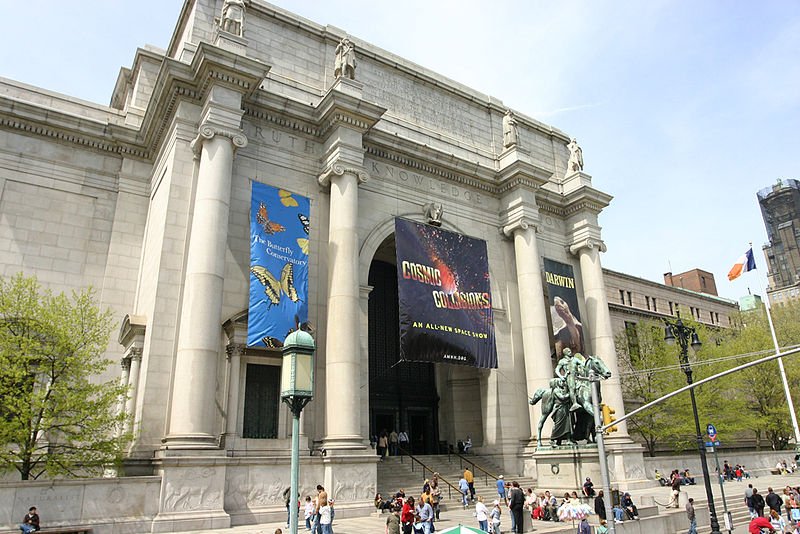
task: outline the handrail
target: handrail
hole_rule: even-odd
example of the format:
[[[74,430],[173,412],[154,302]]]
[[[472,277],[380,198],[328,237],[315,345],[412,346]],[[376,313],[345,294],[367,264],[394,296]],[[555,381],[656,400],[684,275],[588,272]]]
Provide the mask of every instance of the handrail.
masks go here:
[[[400,459],[401,463],[404,463],[403,458],[407,457],[412,460],[411,467],[411,471],[414,472],[414,462],[419,463],[423,470],[423,480],[426,479],[426,470],[431,472],[431,477],[436,472],[410,453],[409,451],[398,446],[398,450],[400,451]],[[462,495],[459,488],[450,482],[440,474],[438,476],[439,481],[443,482],[447,485],[448,493],[448,498],[452,500],[452,490],[456,491],[458,495]]]
[[[499,479],[499,477],[489,472],[478,465],[474,462],[466,458],[460,453],[452,453],[460,458],[460,468],[463,469],[463,462],[467,462],[469,464],[473,466],[473,470],[478,470],[484,473],[485,480],[484,483],[488,486],[488,478],[490,477],[494,479],[495,481]]]

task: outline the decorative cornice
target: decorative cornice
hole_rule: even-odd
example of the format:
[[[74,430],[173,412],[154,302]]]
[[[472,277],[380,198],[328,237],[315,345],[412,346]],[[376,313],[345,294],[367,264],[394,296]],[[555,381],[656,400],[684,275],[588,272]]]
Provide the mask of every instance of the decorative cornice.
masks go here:
[[[294,119],[288,119],[283,116],[265,109],[257,108],[246,104],[244,107],[245,115],[251,117],[275,124],[282,127],[307,134],[316,137],[321,136],[320,129],[307,123]]]
[[[341,123],[363,132],[367,131],[372,125],[366,121],[362,120],[356,116],[345,112],[335,112],[327,117],[327,118],[323,123],[319,131],[319,135],[324,137],[331,128]]]
[[[239,148],[243,148],[247,146],[248,142],[247,138],[244,133],[240,130],[235,131],[209,124],[205,124],[200,126],[197,137],[191,142],[190,146],[195,156],[195,160],[199,157],[203,141],[209,140],[216,136],[227,137],[234,146],[234,149]]]
[[[348,167],[338,163],[335,163],[331,165],[319,176],[318,181],[323,187],[329,187],[332,176],[342,176],[345,174],[352,174],[356,176],[360,185],[369,179],[369,174],[362,168]]]
[[[596,248],[601,252],[606,252],[607,248],[605,244],[602,240],[596,238],[588,237],[576,241],[569,245],[569,252],[574,255],[576,255],[584,249],[589,250]]]

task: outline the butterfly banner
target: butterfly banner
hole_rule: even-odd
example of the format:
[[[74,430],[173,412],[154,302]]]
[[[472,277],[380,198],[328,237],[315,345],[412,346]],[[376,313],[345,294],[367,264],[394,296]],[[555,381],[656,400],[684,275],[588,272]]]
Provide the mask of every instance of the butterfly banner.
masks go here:
[[[308,328],[308,298],[309,224],[310,202],[308,198],[252,180],[252,191],[250,221],[250,283],[247,346],[281,348],[285,337],[294,330]]]
[[[487,368],[497,368],[497,361],[486,241],[443,230],[433,226],[395,218],[395,229],[400,326],[400,360],[412,361],[441,362]]]

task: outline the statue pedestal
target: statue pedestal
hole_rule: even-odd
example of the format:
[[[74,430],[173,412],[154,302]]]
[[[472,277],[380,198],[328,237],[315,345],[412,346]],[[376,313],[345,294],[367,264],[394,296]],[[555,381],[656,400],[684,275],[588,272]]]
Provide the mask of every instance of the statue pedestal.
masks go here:
[[[602,489],[602,482],[598,451],[595,444],[590,445],[551,447],[542,446],[537,449],[526,463],[526,471],[535,473],[537,488],[550,491],[557,495],[562,494],[567,491],[580,491],[586,478],[591,477],[596,492]],[[646,480],[642,449],[637,443],[618,444],[607,450],[608,465],[611,488],[623,491],[657,486],[656,480]],[[535,464],[530,467],[529,462]]]

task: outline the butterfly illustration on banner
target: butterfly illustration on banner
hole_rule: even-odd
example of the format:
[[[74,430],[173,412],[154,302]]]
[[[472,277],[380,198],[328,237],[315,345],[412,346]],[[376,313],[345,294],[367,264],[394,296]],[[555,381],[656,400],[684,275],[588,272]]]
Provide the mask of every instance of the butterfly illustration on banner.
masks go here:
[[[266,205],[262,201],[259,205],[258,211],[256,217],[258,224],[260,224],[266,234],[272,235],[278,232],[282,232],[286,230],[284,226],[276,222],[270,221]]]
[[[264,285],[264,291],[270,301],[269,308],[280,303],[280,302],[283,293],[294,303],[301,301],[294,284],[293,265],[290,263],[286,263],[281,272],[280,281],[266,268],[260,265],[254,265],[250,268],[250,272]]]

